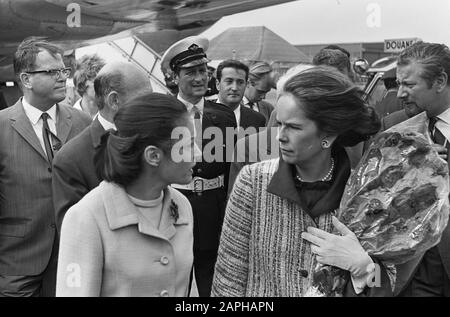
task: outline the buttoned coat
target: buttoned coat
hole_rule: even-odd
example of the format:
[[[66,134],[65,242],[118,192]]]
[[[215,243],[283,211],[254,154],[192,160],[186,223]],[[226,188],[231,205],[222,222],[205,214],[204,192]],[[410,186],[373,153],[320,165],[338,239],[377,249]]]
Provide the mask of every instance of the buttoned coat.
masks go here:
[[[41,274],[47,266],[54,246],[55,230],[55,222],[51,183],[52,173],[52,168],[33,128],[24,110],[21,99],[16,104],[9,108],[0,111],[0,274],[12,276],[19,275],[27,276]],[[90,117],[86,114],[67,106],[57,105],[56,129],[58,139],[63,144],[81,132],[91,121]]]
[[[192,209],[187,199],[176,190],[170,187],[164,190],[164,194],[160,230],[158,230],[139,212],[122,187],[116,184],[104,181],[76,204],[69,209],[62,223],[57,280],[57,296],[165,296],[187,296],[188,292],[189,278],[193,261],[193,222]],[[174,216],[178,212],[178,217]]]

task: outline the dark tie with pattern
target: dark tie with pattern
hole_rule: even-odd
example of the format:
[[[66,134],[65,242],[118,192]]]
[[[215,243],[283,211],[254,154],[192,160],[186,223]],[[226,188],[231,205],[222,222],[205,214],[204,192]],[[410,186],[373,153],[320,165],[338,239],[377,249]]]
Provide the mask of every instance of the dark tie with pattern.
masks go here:
[[[51,164],[54,156],[53,150],[51,144],[51,140],[52,132],[51,132],[47,121],[49,117],[48,113],[44,112],[41,116],[43,123],[43,127],[42,131],[45,149],[49,163]]]
[[[195,106],[194,105],[192,110],[194,113],[194,126],[196,135],[195,140],[195,141],[197,145],[201,150],[202,146],[202,129],[201,114],[199,109]]]
[[[433,117],[429,119],[429,130],[431,137],[434,142],[435,143],[443,146],[447,148],[447,150],[450,150],[450,144],[446,138],[443,134],[436,126],[436,124],[439,119],[437,117]]]

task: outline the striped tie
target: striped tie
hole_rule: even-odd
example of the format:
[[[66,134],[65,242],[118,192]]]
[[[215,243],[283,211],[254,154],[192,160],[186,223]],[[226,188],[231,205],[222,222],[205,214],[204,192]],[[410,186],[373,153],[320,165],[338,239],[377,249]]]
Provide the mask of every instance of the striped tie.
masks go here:
[[[443,146],[447,148],[448,149],[450,149],[450,144],[443,134],[436,126],[436,124],[439,119],[437,117],[433,117],[429,119],[429,130],[431,137],[434,142],[435,143]]]
[[[41,116],[43,123],[43,127],[42,131],[45,149],[48,160],[51,165],[52,161],[54,155],[53,150],[51,144],[51,132],[47,121],[49,117],[48,113],[44,112]]]

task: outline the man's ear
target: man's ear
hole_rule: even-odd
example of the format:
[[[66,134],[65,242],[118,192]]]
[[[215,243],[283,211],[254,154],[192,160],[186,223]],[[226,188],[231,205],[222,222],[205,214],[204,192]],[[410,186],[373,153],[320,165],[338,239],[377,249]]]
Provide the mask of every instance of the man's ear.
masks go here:
[[[441,72],[441,73],[436,79],[434,83],[435,86],[436,84],[437,92],[439,93],[443,92],[445,90],[448,83],[448,76],[446,72]]]
[[[32,87],[32,85],[30,79],[30,74],[25,73],[21,73],[19,76],[19,78],[23,87],[26,88],[31,89]]]
[[[113,90],[108,94],[106,99],[109,106],[114,112],[117,112],[119,109],[119,97],[117,92]]]
[[[219,92],[220,90],[220,83],[218,79],[216,79],[216,88]]]
[[[150,145],[145,148],[144,153],[144,159],[146,163],[154,167],[158,167],[160,164],[162,159],[163,153],[158,147]]]

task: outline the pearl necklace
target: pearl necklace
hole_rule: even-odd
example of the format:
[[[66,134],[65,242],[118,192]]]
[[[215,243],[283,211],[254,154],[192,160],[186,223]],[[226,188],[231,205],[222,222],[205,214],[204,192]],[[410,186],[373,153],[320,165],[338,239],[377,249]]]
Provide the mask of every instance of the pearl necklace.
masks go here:
[[[332,179],[332,175],[334,170],[334,160],[335,159],[331,158],[331,165],[330,169],[326,175],[321,179],[319,180],[323,182],[326,181],[330,181]],[[297,173],[296,178],[301,182],[308,182],[304,180],[303,180]]]

